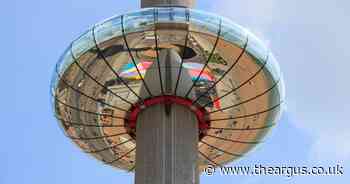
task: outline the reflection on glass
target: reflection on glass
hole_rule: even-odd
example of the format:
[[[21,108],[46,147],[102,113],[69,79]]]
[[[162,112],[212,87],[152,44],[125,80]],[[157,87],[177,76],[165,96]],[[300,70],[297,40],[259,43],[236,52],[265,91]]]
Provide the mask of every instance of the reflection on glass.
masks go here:
[[[234,43],[242,48],[246,42],[247,38],[247,32],[245,29],[226,18],[222,18],[222,35],[223,39],[232,43]]]
[[[125,33],[137,32],[142,31],[148,29],[154,29],[149,27],[149,26],[154,24],[154,10],[152,9],[145,9],[138,12],[130,13],[123,16],[123,24]]]
[[[94,28],[94,32],[97,44],[99,44],[106,41],[118,36],[122,35],[121,22],[121,18],[120,16],[116,16],[103,22],[99,24],[96,24]]]
[[[272,53],[270,52],[268,57],[268,61],[267,62],[266,67],[271,74],[273,79],[278,80],[280,78],[281,74],[280,68],[278,63],[277,63],[276,59]]]
[[[200,32],[206,33],[204,32],[206,32],[210,34],[214,34],[217,35],[218,30],[220,23],[221,18],[217,16],[214,16],[210,14],[195,10],[191,10],[190,15],[190,20],[191,28],[190,26],[191,31]]]
[[[79,58],[79,57],[90,49],[94,47],[95,45],[93,36],[92,31],[91,29],[89,30],[72,43],[72,51],[73,53],[75,58]]]
[[[73,62],[73,60],[70,49],[72,48],[70,47],[68,47],[60,58],[57,64],[56,65],[55,70],[53,74],[51,84],[51,89],[52,87],[54,92],[55,90],[55,88],[57,88],[59,77],[58,75],[62,75],[68,68]]]
[[[229,139],[239,138],[244,141],[255,141],[261,139],[268,129],[249,130],[249,127],[263,127],[276,122],[280,115],[282,106],[260,115],[232,122],[233,117],[264,111],[284,100],[285,94],[284,84],[280,69],[275,58],[259,39],[245,29],[227,19],[211,14],[195,10],[175,7],[171,8],[149,8],[119,16],[113,17],[95,25],[72,43],[72,52],[68,47],[57,63],[57,70],[62,77],[77,90],[94,98],[89,99],[73,92],[59,79],[55,70],[51,82],[51,92],[68,105],[83,109],[73,110],[57,103],[52,99],[54,113],[61,118],[67,120],[94,122],[98,125],[110,125],[114,124],[123,125],[127,123],[122,119],[111,118],[115,115],[125,119],[129,114],[118,109],[129,110],[133,104],[141,103],[144,99],[152,97],[147,95],[140,97],[140,92],[145,85],[142,81],[157,59],[158,51],[165,49],[172,49],[180,56],[183,69],[195,84],[192,89],[194,99],[188,99],[193,101],[201,97],[196,105],[203,107],[205,105],[206,111],[213,112],[209,116],[212,121],[210,126],[228,128],[248,128],[237,134],[231,131],[216,130],[210,133]],[[218,147],[244,154],[254,146],[227,142],[213,141],[209,143]],[[200,150],[219,163],[225,163],[236,158],[205,146]],[[68,135],[80,136],[82,128],[64,125],[64,130]],[[272,90],[259,98],[254,99],[244,104],[234,105],[257,96],[270,87],[280,79],[279,84]],[[117,139],[110,138],[92,146],[107,147],[118,143]],[[130,166],[126,161],[113,163],[115,167],[126,168]],[[268,57],[265,67],[256,77],[248,79],[261,68]],[[116,154],[127,152],[126,147],[114,150]],[[90,149],[84,145],[87,141],[77,143],[84,149]],[[95,154],[98,159],[106,159],[104,154]],[[104,134],[108,132],[106,127],[101,129],[99,133]],[[89,115],[85,110],[104,115]],[[202,163],[209,163],[208,160],[202,160],[198,167],[203,167]],[[73,61],[72,54],[76,59],[77,65],[72,65]],[[245,54],[242,48],[248,42]],[[134,162],[135,157],[130,156],[130,162]],[[234,106],[225,110],[221,108]],[[126,130],[122,127],[116,131]],[[173,65],[174,69],[181,65]],[[89,78],[86,73],[91,74]],[[180,95],[174,93],[170,95]],[[153,93],[159,95],[162,93]]]
[[[268,55],[268,51],[264,44],[263,44],[261,40],[259,40],[256,36],[249,32],[247,32],[248,34],[248,42],[247,51],[251,56],[255,58],[259,61],[264,63]]]

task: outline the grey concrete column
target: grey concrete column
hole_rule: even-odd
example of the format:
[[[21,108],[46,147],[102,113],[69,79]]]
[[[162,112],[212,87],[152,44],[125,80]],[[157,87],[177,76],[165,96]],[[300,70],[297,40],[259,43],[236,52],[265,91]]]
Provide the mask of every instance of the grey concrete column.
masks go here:
[[[197,164],[198,156],[198,124],[195,114],[187,107],[175,104],[168,105],[158,104],[147,108],[139,114],[137,121],[136,134],[136,144],[137,142],[136,157],[135,184],[195,184],[199,183]],[[179,62],[182,60],[174,50],[163,50],[160,54],[162,75],[165,92],[171,92],[177,77]],[[155,62],[146,73],[145,80],[150,87],[154,92],[159,90],[160,83],[159,79],[158,66]],[[192,81],[186,70],[184,70],[181,82],[179,86],[179,94],[181,94],[192,85]],[[148,94],[143,88],[140,94]]]
[[[195,3],[195,0],[141,0],[141,8],[152,7],[156,7],[173,6],[184,7],[193,8]]]
[[[198,129],[195,115],[185,107],[178,105],[172,105],[170,114],[165,113],[165,105],[156,105],[147,109],[140,114],[137,122],[136,139],[137,144],[136,159],[135,184],[196,184],[198,179],[197,172],[197,159]]]

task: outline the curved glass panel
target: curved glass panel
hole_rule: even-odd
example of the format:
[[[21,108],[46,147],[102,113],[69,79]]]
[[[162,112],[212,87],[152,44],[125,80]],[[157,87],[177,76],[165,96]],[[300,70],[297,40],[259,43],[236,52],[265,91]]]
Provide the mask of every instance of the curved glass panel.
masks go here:
[[[72,43],[72,51],[74,55],[75,58],[78,58],[83,54],[95,46],[94,37],[93,39],[92,29],[89,30]]]
[[[280,67],[276,59],[272,53],[270,52],[268,57],[270,58],[266,64],[266,70],[272,78],[271,81],[274,82],[279,82],[276,88],[274,96],[276,96],[278,97],[278,101],[276,98],[275,104],[281,102],[283,102],[285,98],[285,89],[283,76],[281,72]],[[279,116],[276,116],[275,120],[280,118],[279,117]],[[273,120],[272,122],[274,122]]]
[[[273,78],[273,80],[278,80],[280,78],[281,74],[280,68],[278,63],[277,62],[277,61],[273,54],[270,51],[268,58],[268,62],[267,60],[266,67],[268,71],[269,71]]]
[[[199,32],[212,34],[217,35],[217,31],[220,24],[221,17],[215,16],[214,16],[211,14],[196,10],[191,10],[190,13],[190,30],[194,32]]]
[[[247,33],[246,29],[245,29],[226,18],[222,18],[222,30],[223,34],[222,35],[223,39],[224,39],[230,42],[234,43],[238,45],[242,48],[246,42],[247,40]]]
[[[127,34],[133,32],[137,32],[145,30],[154,29],[151,27],[154,23],[154,9],[146,9],[136,12],[129,13],[123,16],[123,23],[125,34]]]
[[[286,93],[284,81],[283,75],[281,73],[280,78],[280,82],[278,86],[280,95],[280,99],[283,104],[282,107],[286,106],[284,105],[285,103],[284,100],[285,102]]]
[[[183,23],[187,23],[188,21],[186,16],[190,16],[190,11],[189,9],[177,8],[173,8],[172,11],[172,17],[175,22]]]
[[[55,70],[53,74],[52,82],[51,86],[52,88],[56,88],[58,84],[59,80],[58,76],[59,75],[57,74],[62,75],[73,62],[74,61],[71,54],[71,47],[66,48],[66,49],[56,65]],[[57,73],[58,71],[58,74]]]
[[[163,8],[161,9],[156,9],[157,13],[157,21],[160,22],[170,22],[174,21],[174,13],[172,8]]]
[[[186,13],[187,9],[181,8],[163,8],[161,9],[155,9],[157,16],[157,22],[170,22],[181,23],[185,23],[186,21]]]
[[[265,46],[260,39],[259,39],[254,35],[248,31],[247,30],[248,41],[247,52],[251,54],[251,56],[255,58],[259,61],[265,61],[267,57],[268,53],[269,55],[268,50]]]
[[[53,71],[50,83],[50,95],[53,94],[55,94],[56,89],[57,85],[59,78],[58,80],[58,75],[56,71],[56,66],[55,66]]]
[[[121,16],[115,16],[101,23],[95,25],[94,30],[95,37],[97,44],[99,44],[115,37],[122,35]]]

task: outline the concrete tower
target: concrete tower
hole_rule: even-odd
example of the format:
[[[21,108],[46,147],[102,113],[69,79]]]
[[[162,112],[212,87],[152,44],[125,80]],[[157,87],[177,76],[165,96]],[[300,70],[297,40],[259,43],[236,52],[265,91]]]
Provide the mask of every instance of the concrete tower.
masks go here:
[[[136,170],[135,174],[136,184],[183,184],[198,183],[197,159],[198,153],[198,125],[196,116],[188,106],[179,105],[175,103],[166,103],[152,106],[143,111],[138,117],[137,121],[136,136],[136,141],[138,146],[136,152]],[[161,91],[160,86],[163,86],[165,95],[171,95],[174,90],[175,84],[180,67],[181,58],[177,52],[171,49],[167,49],[160,52],[160,65],[163,84],[159,86],[159,74],[157,69],[159,64],[154,63],[145,75],[145,80],[152,92]],[[188,73],[185,68],[182,73],[178,88],[178,95],[185,95],[187,89],[189,89],[193,83]],[[141,89],[141,95],[146,96],[147,93],[145,89]]]
[[[136,184],[182,184],[199,183],[199,175],[197,166],[198,144],[198,128],[196,116],[188,107],[182,106],[174,103],[172,104],[162,104],[153,106],[141,113],[137,121],[137,128],[136,133],[137,137],[137,145],[141,145],[136,149],[136,163],[137,161],[135,176]],[[180,68],[181,58],[176,51],[170,49],[161,51],[160,58],[161,72],[163,80],[163,86],[166,94],[170,95],[174,90],[175,85],[173,84],[177,77]],[[154,7],[194,7],[194,0],[141,0],[141,8]],[[159,90],[160,86],[158,80],[153,80],[158,78],[157,63],[155,63],[145,76],[145,81],[149,84],[151,89]],[[179,87],[179,93],[185,94],[187,89],[191,87],[193,83],[186,69],[184,69],[182,75]],[[140,94],[146,94],[145,89]]]

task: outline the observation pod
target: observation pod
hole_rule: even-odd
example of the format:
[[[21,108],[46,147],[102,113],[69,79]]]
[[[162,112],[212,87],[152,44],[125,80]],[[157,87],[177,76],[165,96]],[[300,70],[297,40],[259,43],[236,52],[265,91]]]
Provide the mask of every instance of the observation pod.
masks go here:
[[[144,9],[108,19],[95,25],[71,43],[58,62],[53,77],[51,87],[54,112],[66,135],[82,149],[104,163],[126,171],[134,171],[136,166],[136,148],[146,149],[149,145],[137,145],[136,143],[148,138],[144,127],[151,126],[139,120],[147,118],[141,114],[150,109],[159,107],[164,109],[165,114],[172,114],[171,104],[188,109],[192,114],[187,117],[195,120],[195,125],[183,124],[195,130],[192,137],[196,144],[196,149],[189,154],[196,153],[192,159],[199,174],[207,165],[221,166],[240,158],[261,142],[266,134],[277,122],[281,114],[284,95],[284,84],[278,64],[273,55],[252,33],[223,17],[187,8],[177,7],[157,7]],[[162,144],[156,138],[153,144]],[[161,117],[155,114],[154,119]]]

